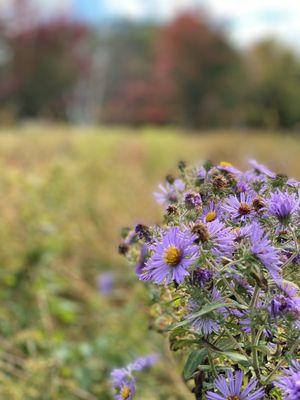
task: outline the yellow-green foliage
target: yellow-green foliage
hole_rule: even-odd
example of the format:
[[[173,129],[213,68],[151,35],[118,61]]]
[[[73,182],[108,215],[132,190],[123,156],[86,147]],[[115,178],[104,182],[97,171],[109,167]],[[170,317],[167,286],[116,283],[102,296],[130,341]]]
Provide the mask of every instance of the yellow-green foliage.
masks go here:
[[[191,398],[181,381],[161,338],[148,328],[148,319],[146,314],[147,298],[143,285],[137,282],[132,271],[117,253],[120,228],[138,222],[148,223],[158,221],[160,212],[151,195],[157,184],[167,172],[173,172],[179,158],[191,162],[202,159],[228,160],[241,166],[245,164],[245,157],[253,155],[279,172],[284,172],[299,178],[300,166],[298,161],[300,146],[297,137],[259,133],[255,134],[222,132],[187,135],[168,129],[146,129],[135,131],[112,129],[74,129],[57,126],[31,126],[16,130],[2,130],[0,137],[0,298],[0,398],[15,400],[85,399],[83,400],[111,399],[110,390],[106,379],[111,368],[122,365],[137,356],[157,350],[163,354],[163,360],[155,370],[140,382],[139,399],[187,399]],[[96,279],[100,272],[112,270],[116,278],[115,291],[108,297],[98,293]]]

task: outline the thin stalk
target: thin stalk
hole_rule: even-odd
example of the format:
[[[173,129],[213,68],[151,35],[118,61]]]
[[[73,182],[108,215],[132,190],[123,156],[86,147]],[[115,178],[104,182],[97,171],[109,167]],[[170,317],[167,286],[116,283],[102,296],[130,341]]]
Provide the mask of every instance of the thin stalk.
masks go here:
[[[268,384],[270,381],[270,380],[276,373],[282,365],[286,360],[285,358],[284,358],[280,360],[276,366],[267,377],[263,382],[264,385]],[[294,343],[291,347],[288,353],[291,354],[292,354],[295,349],[296,349],[299,344],[299,340],[298,340],[294,342]]]
[[[253,325],[251,325],[251,333],[252,353],[252,358],[253,368],[258,381],[261,381],[261,378],[259,366],[258,354],[256,346],[258,344],[261,333],[257,334],[255,329]],[[253,297],[250,303],[250,307],[253,311],[256,308],[259,297],[260,288],[256,284],[254,292]]]
[[[226,333],[235,344],[243,355],[247,358],[248,362],[251,364],[251,360],[245,351],[241,346],[239,343],[229,331],[227,328],[224,328],[224,330]]]
[[[218,374],[217,376],[217,372],[213,361],[213,358],[212,358],[210,350],[208,350],[208,357],[210,365],[211,366],[214,377],[215,378],[217,378]]]

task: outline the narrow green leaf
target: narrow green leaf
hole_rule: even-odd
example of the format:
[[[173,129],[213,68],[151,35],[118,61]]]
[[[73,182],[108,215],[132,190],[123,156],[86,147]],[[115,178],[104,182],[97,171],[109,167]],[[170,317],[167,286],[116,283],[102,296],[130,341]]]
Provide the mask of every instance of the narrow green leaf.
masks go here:
[[[230,351],[224,351],[223,354],[234,361],[241,362],[248,362],[247,357],[242,354],[238,352]]]
[[[203,307],[202,308],[202,309],[195,313],[189,315],[191,316],[187,317],[191,320],[198,317],[205,315],[211,312],[220,308],[228,306],[226,303],[215,302],[215,303],[208,304]]]
[[[191,378],[196,370],[197,370],[198,365],[200,365],[203,361],[207,354],[207,350],[204,348],[205,349],[200,349],[194,350],[190,353],[184,367],[183,372],[183,376],[185,380],[187,380]]]

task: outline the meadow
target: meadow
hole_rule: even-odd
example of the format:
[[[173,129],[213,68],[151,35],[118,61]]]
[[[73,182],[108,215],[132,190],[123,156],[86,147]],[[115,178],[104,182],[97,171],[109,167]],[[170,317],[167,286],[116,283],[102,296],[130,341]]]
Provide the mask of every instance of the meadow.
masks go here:
[[[162,358],[151,374],[141,378],[137,398],[147,400],[177,400],[192,399],[182,381],[163,338],[153,331],[147,313],[148,297],[143,284],[137,283],[134,272],[117,252],[121,228],[141,222],[146,224],[159,221],[161,214],[159,206],[155,204],[152,193],[167,173],[176,172],[177,162],[182,159],[190,163],[209,159],[216,162],[223,160],[229,161],[240,167],[245,167],[247,158],[254,157],[279,173],[285,173],[296,178],[300,178],[300,139],[296,134],[264,132],[233,132],[223,131],[188,134],[171,128],[143,128],[139,129],[111,128],[74,128],[56,125],[30,125],[17,128],[1,128],[0,133],[0,266],[0,397],[13,400],[54,400],[58,399],[109,400],[112,396],[107,378],[111,369],[131,361],[134,357],[157,351]],[[116,279],[113,291],[108,295],[99,292],[97,280],[100,274],[110,270]]]

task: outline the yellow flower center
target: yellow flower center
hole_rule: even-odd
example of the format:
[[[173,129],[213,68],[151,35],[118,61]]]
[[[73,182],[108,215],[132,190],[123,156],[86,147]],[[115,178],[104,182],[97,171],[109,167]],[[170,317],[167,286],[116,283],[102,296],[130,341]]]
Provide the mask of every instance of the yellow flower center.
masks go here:
[[[211,211],[209,211],[206,216],[205,218],[206,222],[211,222],[215,220],[217,215],[217,213],[213,210]]]
[[[174,246],[171,246],[165,250],[164,259],[167,264],[173,267],[177,266],[179,263],[181,259],[181,250]]]
[[[228,396],[227,399],[228,400],[240,400],[240,397],[236,395],[232,396]]]
[[[250,213],[251,212],[251,208],[248,204],[244,203],[241,203],[239,209],[239,214],[242,215],[246,215]]]
[[[230,163],[226,161],[221,161],[219,165],[221,167],[231,167],[234,166]]]
[[[124,386],[121,391],[121,398],[124,400],[128,399],[131,393],[130,392],[130,388],[128,386]]]

